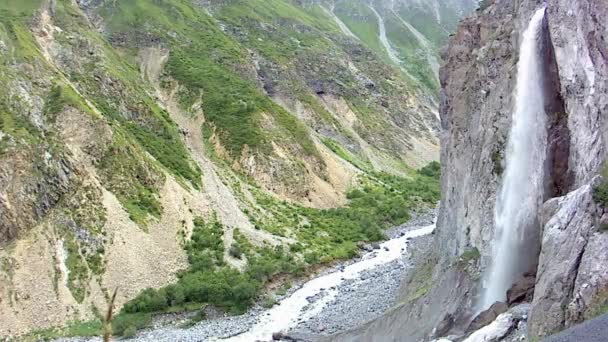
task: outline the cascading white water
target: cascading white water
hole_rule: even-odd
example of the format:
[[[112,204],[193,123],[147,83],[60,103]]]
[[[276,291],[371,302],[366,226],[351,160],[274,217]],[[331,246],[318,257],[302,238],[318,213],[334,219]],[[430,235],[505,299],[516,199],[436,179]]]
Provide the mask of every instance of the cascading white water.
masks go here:
[[[502,186],[497,197],[494,216],[495,224],[495,232],[491,265],[484,275],[484,286],[482,298],[478,310],[484,310],[497,301],[505,301],[506,292],[517,278],[531,267],[535,245],[538,238],[538,222],[537,217],[538,207],[542,203],[544,188],[543,178],[547,135],[542,84],[543,72],[540,52],[540,35],[546,8],[542,8],[535,13],[523,35],[520,51],[515,99],[515,106],[506,154],[506,168],[503,175]]]

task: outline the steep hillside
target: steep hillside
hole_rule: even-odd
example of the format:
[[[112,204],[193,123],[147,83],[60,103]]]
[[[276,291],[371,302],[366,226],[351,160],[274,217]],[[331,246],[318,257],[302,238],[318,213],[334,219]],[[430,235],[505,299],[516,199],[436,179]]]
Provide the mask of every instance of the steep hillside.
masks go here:
[[[438,43],[444,36],[443,19],[423,28],[395,14],[396,24],[386,24],[386,36],[403,62],[391,61],[377,28],[365,28],[370,18],[348,19],[342,4],[286,1],[196,1],[10,0],[0,3],[0,79],[5,88],[0,101],[0,291],[0,336],[94,318],[105,307],[112,290],[119,287],[117,303],[120,307],[147,288],[160,288],[179,279],[177,286],[156,292],[166,304],[150,307],[142,304],[150,293],[145,292],[125,310],[135,314],[184,306],[186,302],[208,302],[236,313],[251,303],[264,284],[278,273],[298,274],[309,266],[355,255],[357,241],[381,239],[383,228],[406,221],[411,210],[435,204],[438,197],[436,180],[415,170],[438,157],[435,82],[432,76]],[[214,282],[220,277],[229,291],[241,291],[242,298],[168,297],[172,290]],[[385,9],[370,3],[365,7],[385,17]],[[441,15],[453,20],[459,13],[449,11]],[[405,8],[395,7],[390,12],[406,13]],[[405,67],[406,56],[416,67]],[[401,30],[409,29],[407,40]]]
[[[357,0],[353,1],[327,1],[324,5],[347,30],[352,33],[365,45],[372,50],[377,52],[386,62],[396,66],[421,87],[436,91],[438,87],[439,50],[446,41],[449,34],[455,30],[458,19],[469,13],[477,7],[477,1],[421,1],[409,0],[375,1]]]
[[[606,115],[607,59],[605,38],[608,31],[602,16],[608,9],[605,3],[590,1],[483,1],[475,15],[463,21],[450,41],[444,56],[445,63],[440,74],[443,98],[441,112],[442,134],[442,197],[434,248],[403,283],[403,303],[384,316],[350,333],[334,337],[338,341],[394,340],[411,341],[449,336],[461,338],[493,320],[499,314],[521,302],[530,304],[518,308],[528,313],[523,317],[508,316],[506,328],[498,338],[519,339],[523,335],[534,341],[606,312],[608,281],[606,219]],[[537,37],[542,83],[542,94],[535,99],[545,106],[542,114],[546,123],[544,168],[533,171],[542,175],[539,209],[533,213],[530,233],[519,238],[528,249],[519,251],[531,267],[528,272],[521,273],[505,296],[507,303],[499,304],[482,314],[484,318],[471,322],[484,307],[479,307],[486,273],[492,262],[497,232],[494,207],[506,164],[507,142],[512,122],[519,55],[523,33],[534,14],[545,5],[547,10]]]

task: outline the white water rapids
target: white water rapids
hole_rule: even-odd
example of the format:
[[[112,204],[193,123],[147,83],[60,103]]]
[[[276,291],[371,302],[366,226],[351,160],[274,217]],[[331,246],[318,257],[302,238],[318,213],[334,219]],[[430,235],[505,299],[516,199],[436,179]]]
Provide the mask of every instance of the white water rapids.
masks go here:
[[[413,238],[429,234],[434,230],[435,224],[410,231],[403,236],[388,241],[381,244],[380,249],[366,254],[358,261],[339,270],[319,277],[305,283],[302,287],[261,316],[258,321],[249,331],[234,337],[220,341],[250,342],[259,340],[266,341],[272,340],[272,334],[276,332],[287,332],[301,321],[305,321],[318,314],[329,303],[334,299],[338,292],[335,288],[346,280],[357,278],[362,272],[398,259],[406,252],[401,250],[407,246],[406,242],[408,238]],[[306,299],[318,294],[325,290],[326,295],[312,304]]]
[[[484,274],[484,286],[483,297],[478,310],[484,310],[497,301],[505,301],[507,291],[518,277],[529,269],[534,247],[533,239],[538,239],[538,223],[536,214],[543,198],[544,183],[543,185],[546,139],[547,135],[542,84],[543,76],[539,45],[539,39],[546,8],[541,8],[535,13],[523,35],[520,51],[515,98],[515,106],[506,154],[506,168],[503,175],[502,186],[497,196],[495,210],[495,235],[493,243],[492,260],[489,270]]]

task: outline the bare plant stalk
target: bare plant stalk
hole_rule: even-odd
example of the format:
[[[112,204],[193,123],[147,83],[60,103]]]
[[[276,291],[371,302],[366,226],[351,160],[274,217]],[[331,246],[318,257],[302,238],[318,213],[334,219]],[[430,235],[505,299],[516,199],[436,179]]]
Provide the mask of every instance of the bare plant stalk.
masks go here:
[[[112,324],[114,303],[117,295],[118,288],[117,287],[114,291],[110,301],[108,304],[108,307],[107,312],[103,320],[103,341],[106,342],[110,342],[112,333]]]

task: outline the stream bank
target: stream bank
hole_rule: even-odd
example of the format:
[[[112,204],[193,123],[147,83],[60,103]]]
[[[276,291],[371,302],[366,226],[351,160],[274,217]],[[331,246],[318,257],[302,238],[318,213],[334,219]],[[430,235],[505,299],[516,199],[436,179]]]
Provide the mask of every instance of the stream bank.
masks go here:
[[[227,315],[205,320],[187,328],[182,328],[184,319],[174,321],[167,325],[167,320],[157,321],[156,327],[139,332],[131,341],[267,341],[272,339],[274,333],[279,333],[301,341],[313,341],[322,335],[327,335],[350,329],[377,317],[396,304],[395,297],[405,271],[411,266],[408,249],[411,244],[418,244],[430,245],[435,214],[434,210],[415,215],[408,223],[386,230],[388,240],[383,243],[362,245],[362,255],[323,271],[314,278],[297,283],[282,296],[277,297],[279,303],[269,310],[258,304],[243,315],[235,316]],[[70,339],[62,341],[85,341],[80,339]],[[98,341],[98,338],[86,341]]]

